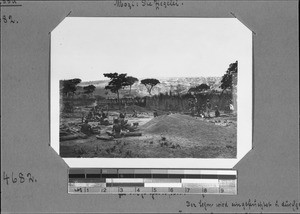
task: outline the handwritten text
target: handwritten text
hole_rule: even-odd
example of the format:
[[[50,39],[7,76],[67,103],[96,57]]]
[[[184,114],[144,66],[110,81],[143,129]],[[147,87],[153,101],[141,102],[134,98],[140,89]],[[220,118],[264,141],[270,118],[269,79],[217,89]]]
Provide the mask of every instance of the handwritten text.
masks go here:
[[[114,6],[121,8],[127,8],[131,10],[131,9],[139,7],[149,7],[154,8],[157,10],[161,9],[162,8],[178,7],[183,5],[183,2],[179,2],[178,0],[148,0],[132,1],[120,0],[116,0],[114,4]]]
[[[21,172],[15,173],[13,172],[9,173],[3,172],[3,181],[4,181],[6,185],[16,184],[33,183],[37,182],[37,179],[31,174],[33,173],[27,172]]]

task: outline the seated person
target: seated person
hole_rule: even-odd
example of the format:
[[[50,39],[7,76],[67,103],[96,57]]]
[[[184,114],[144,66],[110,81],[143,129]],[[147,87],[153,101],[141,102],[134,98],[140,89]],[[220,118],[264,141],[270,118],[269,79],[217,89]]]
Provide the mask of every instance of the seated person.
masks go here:
[[[103,109],[101,112],[101,116],[103,119],[108,117],[107,116],[104,112]]]
[[[87,135],[92,135],[93,133],[91,126],[88,124],[88,120],[85,120],[85,122],[81,127],[81,132]]]
[[[121,112],[119,116],[120,119],[124,119],[125,118],[125,114],[124,114]]]
[[[117,119],[114,120],[113,130],[113,134],[115,138],[120,137],[121,137],[121,125],[119,124],[119,120]]]

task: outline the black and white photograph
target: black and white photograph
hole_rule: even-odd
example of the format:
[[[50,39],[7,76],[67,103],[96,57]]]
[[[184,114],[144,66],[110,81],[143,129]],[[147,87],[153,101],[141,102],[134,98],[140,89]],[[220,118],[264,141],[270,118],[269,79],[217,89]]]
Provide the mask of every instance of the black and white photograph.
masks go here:
[[[238,136],[238,116],[244,112],[239,109],[240,96],[247,100],[247,94],[242,93],[243,88],[239,86],[241,79],[239,75],[250,70],[240,68],[240,64],[251,61],[251,31],[241,26],[240,22],[233,18],[220,19],[206,18],[101,18],[92,17],[81,18],[66,18],[51,34],[51,93],[57,104],[55,131],[59,145],[59,155],[64,158],[159,158],[232,159],[237,158]]]
[[[1,212],[6,213],[300,213],[299,188],[299,2],[279,0],[273,1],[158,0],[40,1],[0,0],[0,26],[1,116]]]

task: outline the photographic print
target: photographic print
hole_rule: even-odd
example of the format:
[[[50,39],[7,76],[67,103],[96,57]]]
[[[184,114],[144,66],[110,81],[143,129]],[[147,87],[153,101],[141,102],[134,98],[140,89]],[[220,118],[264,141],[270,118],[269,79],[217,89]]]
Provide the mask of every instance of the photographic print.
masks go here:
[[[237,158],[237,136],[240,95],[239,76],[242,71],[239,66],[249,55],[249,32],[242,29],[236,19],[171,18],[66,18],[51,34],[51,92],[58,105],[55,134],[59,136],[59,154],[63,158],[165,158],[226,159]]]

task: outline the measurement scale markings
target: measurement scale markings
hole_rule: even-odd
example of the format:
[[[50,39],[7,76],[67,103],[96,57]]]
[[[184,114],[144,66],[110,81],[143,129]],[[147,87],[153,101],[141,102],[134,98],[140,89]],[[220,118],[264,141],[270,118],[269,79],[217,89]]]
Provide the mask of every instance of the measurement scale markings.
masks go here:
[[[157,179],[153,178],[155,179],[143,179],[143,182],[146,183],[181,183],[181,179],[171,179],[165,178],[161,179]]]
[[[69,175],[68,192],[72,194],[109,194],[130,193],[136,194],[143,193],[161,193],[170,194],[174,193],[197,194],[228,194],[232,195],[237,193],[237,172],[233,170],[164,170],[156,169],[152,170],[142,169],[86,169],[74,168],[69,170]]]
[[[217,179],[181,179],[181,182],[184,183],[194,183],[209,184],[218,184],[219,182],[219,180]]]
[[[180,183],[144,183],[144,186],[147,187],[182,187],[182,184]]]
[[[106,179],[102,178],[69,178],[69,183],[105,183],[106,181]]]
[[[85,178],[85,174],[69,174],[69,178]]]
[[[105,178],[106,182],[115,183],[144,183],[144,179],[134,178],[114,178],[110,179],[106,179]]]
[[[106,183],[69,183],[69,187],[106,187]]]

